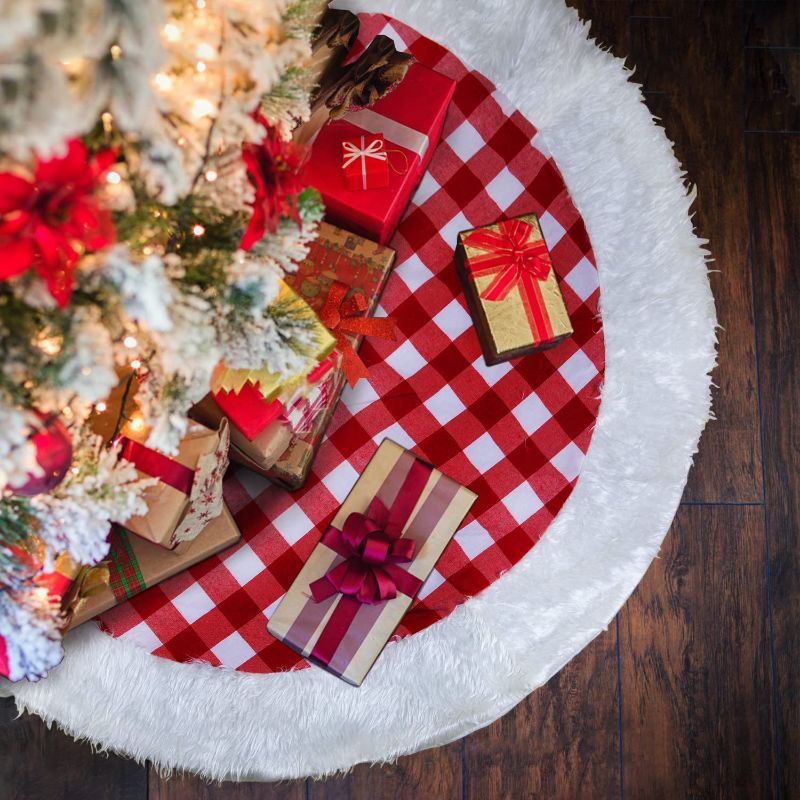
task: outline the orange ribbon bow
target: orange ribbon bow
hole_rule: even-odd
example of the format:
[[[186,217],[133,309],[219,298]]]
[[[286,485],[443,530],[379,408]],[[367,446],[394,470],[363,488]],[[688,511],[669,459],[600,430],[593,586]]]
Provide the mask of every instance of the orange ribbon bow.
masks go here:
[[[336,280],[331,286],[325,305],[320,314],[321,321],[337,339],[338,348],[342,355],[342,367],[349,385],[353,386],[363,377],[368,377],[368,370],[354,348],[351,336],[371,336],[391,341],[395,341],[395,324],[392,318],[377,318],[364,316],[368,309],[368,305],[363,293],[358,292],[346,299],[350,287]]]

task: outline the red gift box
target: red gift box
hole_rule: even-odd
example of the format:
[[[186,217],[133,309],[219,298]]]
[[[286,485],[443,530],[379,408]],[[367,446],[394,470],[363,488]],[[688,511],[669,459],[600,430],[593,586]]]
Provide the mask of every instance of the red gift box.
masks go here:
[[[379,135],[364,135],[342,141],[342,166],[345,182],[348,188],[355,191],[382,188],[389,186],[389,166],[384,137]]]
[[[306,172],[307,183],[321,192],[326,208],[326,218],[334,224],[385,244],[395,231],[402,215],[429,163],[442,129],[455,84],[452,80],[418,63],[414,63],[398,87],[371,107],[348,113],[343,119],[331,121],[323,126],[313,145]],[[388,157],[403,168],[387,169],[388,185],[365,192],[362,185],[352,189],[342,178],[342,142],[358,140],[369,134],[381,134],[384,138]]]

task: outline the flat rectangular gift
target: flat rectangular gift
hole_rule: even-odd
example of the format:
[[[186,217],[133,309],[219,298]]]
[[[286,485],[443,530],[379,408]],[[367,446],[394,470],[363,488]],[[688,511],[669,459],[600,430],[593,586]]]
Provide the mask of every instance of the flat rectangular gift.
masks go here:
[[[360,685],[401,621],[414,598],[476,499],[476,495],[389,439],[383,440],[269,621],[268,632],[306,657],[354,686]]]
[[[156,478],[155,483],[146,489],[143,498],[147,506],[147,513],[129,519],[125,524],[127,530],[163,547],[173,549],[194,539],[208,522],[222,511],[222,480],[228,464],[229,431],[226,419],[220,420],[217,429],[213,430],[195,422],[190,422],[175,456],[168,456],[146,446],[147,432],[143,427],[137,427],[133,420],[122,427],[120,441],[120,456],[133,464],[142,477]]]
[[[391,238],[403,213],[428,165],[438,142],[455,85],[452,80],[418,63],[413,63],[397,88],[370,107],[350,112],[342,118],[325,123],[314,141],[305,176],[308,184],[317,188],[323,196],[328,221],[384,244]],[[372,142],[378,134],[384,139],[384,147],[378,150]],[[378,175],[383,176],[385,167],[389,183],[379,187]],[[355,143],[351,149],[343,156],[343,142]],[[360,147],[361,137],[365,138],[364,146]]]
[[[395,260],[395,251],[387,247],[327,223],[321,223],[317,240],[311,244],[308,256],[298,267],[297,271],[286,278],[287,283],[319,314],[330,307],[331,291],[339,292],[342,285],[348,287],[341,303],[354,305],[351,301],[355,296],[362,300],[359,319],[369,318],[374,312]],[[341,368],[332,379],[326,408],[316,417],[309,433],[294,438],[267,473],[268,477],[292,490],[303,487],[346,381]],[[353,365],[353,357],[358,351],[365,334],[345,332],[334,326],[333,332],[347,359],[347,368],[351,375],[361,374],[357,364]]]
[[[69,628],[74,628],[147,589],[223,550],[239,541],[240,533],[227,506],[223,505],[221,514],[206,525],[195,539],[181,552],[170,551],[137,536],[130,535],[121,528],[115,527],[110,537],[111,547],[109,556],[100,568],[106,570],[107,583],[98,586],[99,581],[92,579],[93,568],[83,571],[89,581],[89,592],[81,577],[81,586],[75,586],[72,594],[66,592],[62,604],[70,619]]]
[[[537,216],[531,213],[483,227],[459,233],[455,257],[455,265],[463,287],[486,363],[492,365],[550,348],[571,335],[573,331]]]

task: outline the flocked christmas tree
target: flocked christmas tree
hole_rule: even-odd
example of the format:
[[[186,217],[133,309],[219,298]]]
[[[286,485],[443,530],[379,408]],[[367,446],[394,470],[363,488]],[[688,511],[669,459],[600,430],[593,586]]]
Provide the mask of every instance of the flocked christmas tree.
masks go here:
[[[207,392],[212,371],[221,360],[233,368],[260,368],[289,376],[304,368],[310,356],[309,323],[277,299],[280,277],[304,257],[322,211],[316,194],[302,186],[299,154],[289,138],[292,126],[308,117],[310,33],[325,3],[311,0],[0,0],[0,633],[10,678],[39,677],[60,660],[60,611],[35,579],[62,552],[81,563],[94,564],[106,555],[109,524],[142,512],[142,482],[133,467],[90,433],[85,423],[91,413],[101,411],[123,372],[142,378],[136,398],[152,447],[172,454],[186,429],[188,409]]]

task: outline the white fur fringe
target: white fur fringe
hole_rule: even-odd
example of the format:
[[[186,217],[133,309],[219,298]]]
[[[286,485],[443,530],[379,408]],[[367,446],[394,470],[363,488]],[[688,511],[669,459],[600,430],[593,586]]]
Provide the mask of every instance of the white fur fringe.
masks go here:
[[[544,135],[587,226],[599,265],[607,356],[606,380],[597,428],[577,487],[541,542],[514,569],[440,623],[387,648],[363,687],[357,690],[315,668],[276,675],[250,675],[164,660],[84,626],[66,638],[67,659],[48,679],[36,684],[1,685],[0,690],[15,695],[18,706],[55,722],[70,734],[164,768],[188,769],[210,778],[275,779],[328,774],[362,762],[376,762],[453,740],[493,721],[546,681],[608,625],[653,560],[675,512],[700,434],[710,414],[710,373],[715,361],[715,313],[706,273],[703,244],[692,232],[689,194],[670,142],[653,120],[623,64],[587,39],[587,29],[561,0],[383,0],[337,5],[389,13],[437,40],[496,83]]]

